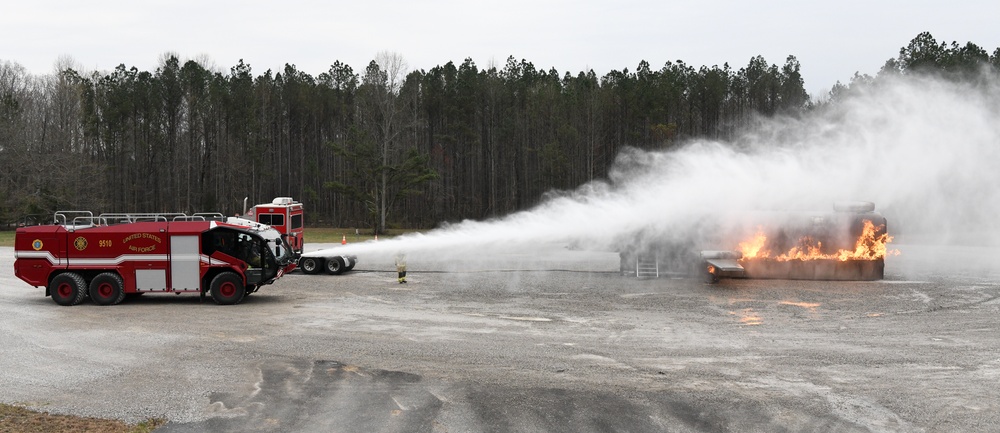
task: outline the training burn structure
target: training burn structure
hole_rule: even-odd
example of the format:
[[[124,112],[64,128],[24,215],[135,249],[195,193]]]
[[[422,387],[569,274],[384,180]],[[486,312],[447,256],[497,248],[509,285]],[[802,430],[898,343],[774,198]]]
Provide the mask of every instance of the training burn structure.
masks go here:
[[[655,241],[623,247],[621,269],[623,274],[647,277],[666,275],[697,275],[711,282],[724,278],[866,281],[883,279],[886,256],[899,253],[887,247],[892,238],[888,235],[886,218],[874,211],[874,204],[865,202],[835,204],[833,213],[771,214],[756,215],[742,225],[751,229],[719,229],[712,243],[715,250],[699,250],[696,242],[679,242],[660,243]]]
[[[32,286],[45,287],[45,294],[61,305],[76,305],[89,298],[98,305],[117,305],[128,295],[151,293],[188,293],[209,294],[218,304],[235,304],[264,285],[270,284],[295,267],[295,254],[282,235],[269,226],[239,218],[223,219],[222,214],[104,214],[95,217],[89,212],[56,212],[52,224],[18,228],[15,237],[15,275]]]

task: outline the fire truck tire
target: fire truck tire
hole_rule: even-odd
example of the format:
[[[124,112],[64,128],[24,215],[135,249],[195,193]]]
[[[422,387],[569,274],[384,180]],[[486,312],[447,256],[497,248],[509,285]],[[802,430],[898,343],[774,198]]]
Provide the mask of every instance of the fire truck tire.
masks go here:
[[[299,266],[305,274],[315,274],[319,273],[322,267],[322,261],[320,258],[306,257],[300,259],[298,264]]]
[[[78,274],[71,272],[65,272],[54,277],[49,286],[50,295],[57,304],[65,306],[69,306],[76,305],[83,301],[87,293],[85,280]]]
[[[111,272],[106,272],[98,275],[91,281],[89,289],[90,297],[95,304],[100,305],[115,305],[120,303],[125,297],[124,287],[122,279],[117,273]]]
[[[326,260],[325,265],[325,269],[328,274],[338,275],[344,272],[345,268],[345,264],[342,257],[333,257]]]
[[[212,280],[210,287],[211,296],[216,303],[220,305],[232,305],[240,303],[245,295],[246,289],[241,278],[236,274],[232,272],[224,272],[215,276]]]

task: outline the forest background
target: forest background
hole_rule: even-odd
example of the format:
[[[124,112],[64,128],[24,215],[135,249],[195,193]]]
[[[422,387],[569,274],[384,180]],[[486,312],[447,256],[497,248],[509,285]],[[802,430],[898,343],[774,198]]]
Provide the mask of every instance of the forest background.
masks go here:
[[[211,70],[198,62],[166,53],[154,72],[121,65],[111,72],[78,72],[68,59],[51,75],[32,75],[14,61],[0,60],[0,229],[51,216],[55,210],[91,210],[97,212],[241,212],[245,196],[254,204],[285,195],[306,203],[309,226],[354,227],[380,232],[388,228],[430,228],[445,222],[495,217],[535,206],[551,191],[572,189],[592,180],[603,179],[623,147],[667,150],[697,137],[731,142],[763,118],[799,115],[837,103],[845,95],[896,74],[937,74],[956,81],[1000,77],[1000,47],[990,53],[973,43],[939,42],[926,31],[912,40],[874,76],[855,74],[846,85],[838,82],[822,100],[810,100],[794,55],[778,66],[757,55],[745,67],[692,66],[676,60],[656,69],[643,60],[634,71],[616,70],[599,77],[592,71],[573,73],[537,69],[530,62],[509,57],[503,67],[479,68],[471,58],[425,70],[407,71],[402,55],[383,51],[360,72],[338,61],[315,78],[288,63],[282,71],[257,74],[241,61],[227,72]]]

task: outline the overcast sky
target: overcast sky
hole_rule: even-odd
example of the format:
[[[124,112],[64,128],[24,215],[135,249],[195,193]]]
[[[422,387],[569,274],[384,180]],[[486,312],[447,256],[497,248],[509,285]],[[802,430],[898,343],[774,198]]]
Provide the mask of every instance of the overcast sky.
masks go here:
[[[838,80],[847,83],[855,72],[872,75],[920,32],[929,31],[939,41],[974,42],[991,53],[1000,45],[1000,0],[925,1],[921,0],[809,2],[786,0],[707,0],[693,1],[635,0],[511,0],[482,2],[463,0],[248,1],[222,0],[92,0],[88,1],[16,0],[0,8],[0,60],[16,62],[36,74],[52,73],[59,58],[68,57],[85,70],[109,71],[119,64],[154,71],[164,53],[176,53],[182,60],[195,59],[226,72],[242,58],[257,76],[269,69],[279,72],[287,62],[314,76],[326,71],[336,59],[361,72],[380,51],[398,52],[412,71],[472,58],[479,67],[503,66],[508,56],[529,61],[540,69],[554,68],[562,74],[593,69],[600,77],[611,70],[634,69],[644,59],[656,70],[669,61],[681,60],[694,67],[728,64],[737,70],[757,54],[780,67],[791,54],[799,59],[807,91],[815,97],[825,95]]]

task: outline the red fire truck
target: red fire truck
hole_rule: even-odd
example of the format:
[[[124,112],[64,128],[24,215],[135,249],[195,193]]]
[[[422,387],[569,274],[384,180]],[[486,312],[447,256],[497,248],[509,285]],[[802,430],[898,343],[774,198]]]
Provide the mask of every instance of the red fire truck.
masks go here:
[[[357,263],[358,259],[356,255],[343,254],[333,249],[327,249],[303,254],[304,241],[303,214],[303,204],[295,201],[290,197],[277,197],[270,203],[256,205],[244,212],[247,218],[272,227],[279,232],[286,235],[289,243],[294,252],[299,256],[298,266],[305,274],[317,274],[323,271],[329,274],[338,275],[352,270]],[[247,199],[243,202],[245,210]]]
[[[295,267],[297,256],[280,233],[271,227],[241,218],[229,218],[224,221],[222,215],[146,214],[104,214],[95,217],[89,212],[57,212],[52,224],[18,228],[15,237],[15,275],[30,285],[46,288],[46,295],[62,306],[76,305],[88,297],[98,305],[117,305],[128,295],[140,295],[148,292],[209,294],[217,304],[235,304],[264,285],[270,284]]]
[[[246,218],[272,227],[281,233],[287,235],[286,239],[295,253],[301,254],[304,243],[303,203],[294,201],[291,197],[277,197],[270,203],[256,205],[245,212]]]

